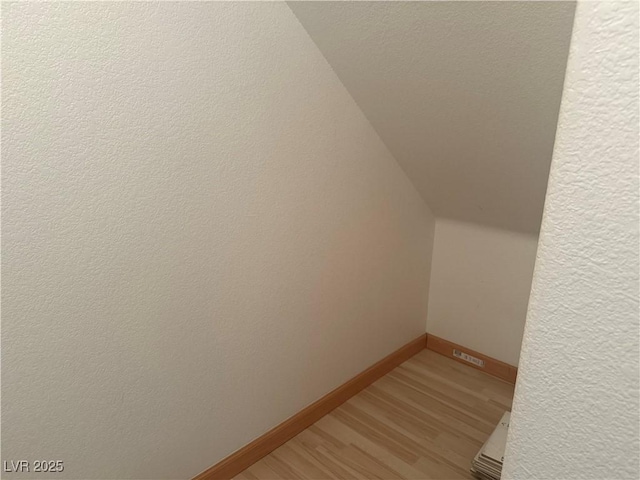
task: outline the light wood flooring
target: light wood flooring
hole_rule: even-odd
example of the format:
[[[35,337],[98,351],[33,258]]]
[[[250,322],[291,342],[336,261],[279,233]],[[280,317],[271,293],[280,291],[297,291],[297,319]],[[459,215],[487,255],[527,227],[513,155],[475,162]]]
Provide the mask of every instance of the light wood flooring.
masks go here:
[[[514,386],[431,351],[424,350],[413,357],[237,476],[236,480],[296,479],[472,479],[469,472],[470,462],[500,419],[503,412],[511,409]]]

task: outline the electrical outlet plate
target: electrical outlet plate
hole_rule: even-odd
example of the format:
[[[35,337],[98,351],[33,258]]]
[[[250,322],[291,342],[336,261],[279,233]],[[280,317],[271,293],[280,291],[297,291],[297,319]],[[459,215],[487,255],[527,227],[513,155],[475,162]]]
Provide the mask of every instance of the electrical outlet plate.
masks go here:
[[[479,367],[484,368],[485,364],[484,360],[482,360],[478,358],[465,353],[459,350],[455,349],[453,349],[453,356],[460,359],[473,364]]]

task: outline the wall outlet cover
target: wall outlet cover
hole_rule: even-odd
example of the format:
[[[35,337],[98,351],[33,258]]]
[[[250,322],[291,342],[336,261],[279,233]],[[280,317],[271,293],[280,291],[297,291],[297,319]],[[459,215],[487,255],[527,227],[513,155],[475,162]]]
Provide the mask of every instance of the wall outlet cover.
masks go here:
[[[478,358],[465,353],[459,350],[455,349],[453,349],[453,356],[456,357],[473,364],[479,367],[484,368],[485,364],[484,360],[482,360]]]

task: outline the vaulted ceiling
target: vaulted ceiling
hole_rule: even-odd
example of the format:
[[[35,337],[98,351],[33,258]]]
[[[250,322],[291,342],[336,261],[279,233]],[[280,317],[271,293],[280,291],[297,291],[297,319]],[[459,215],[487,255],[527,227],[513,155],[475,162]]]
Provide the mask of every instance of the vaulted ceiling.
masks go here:
[[[573,19],[574,2],[306,2],[288,4],[385,143],[436,215],[518,231],[535,233],[539,230],[554,139]]]

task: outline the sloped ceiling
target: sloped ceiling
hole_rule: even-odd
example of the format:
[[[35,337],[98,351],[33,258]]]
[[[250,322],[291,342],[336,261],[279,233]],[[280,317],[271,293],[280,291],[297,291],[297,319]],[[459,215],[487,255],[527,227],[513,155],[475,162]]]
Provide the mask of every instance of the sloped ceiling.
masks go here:
[[[573,19],[574,2],[306,2],[288,4],[367,117],[436,215],[523,232],[537,233],[540,224]]]

